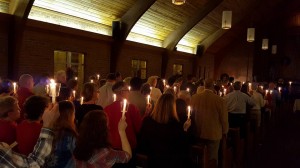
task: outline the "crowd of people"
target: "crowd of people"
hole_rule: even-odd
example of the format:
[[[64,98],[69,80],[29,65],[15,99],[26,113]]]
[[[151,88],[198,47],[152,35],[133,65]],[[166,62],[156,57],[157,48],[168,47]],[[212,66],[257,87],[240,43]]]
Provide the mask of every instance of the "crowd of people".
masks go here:
[[[97,167],[136,167],[136,155],[141,154],[147,156],[148,167],[193,167],[192,163],[189,157],[189,149],[191,145],[203,144],[207,146],[210,161],[217,167],[219,158],[218,153],[221,139],[227,137],[229,127],[239,127],[241,131],[241,139],[246,137],[246,121],[250,118],[255,120],[258,128],[260,126],[261,112],[272,112],[280,100],[281,96],[281,88],[272,82],[268,86],[268,93],[264,91],[267,87],[262,84],[236,81],[232,78],[225,78],[215,81],[211,79],[198,80],[192,75],[188,75],[186,79],[181,75],[175,75],[166,80],[156,76],[151,76],[145,81],[138,77],[128,77],[123,80],[120,73],[109,73],[105,79],[100,79],[98,75],[93,76],[80,88],[77,80],[74,76],[70,77],[62,70],[55,73],[55,81],[61,84],[60,91],[55,103],[51,102],[46,88],[50,80],[48,75],[42,75],[36,85],[33,77],[29,74],[21,75],[17,84],[8,79],[0,79],[0,167],[22,167],[69,168],[76,167],[80,168]]]

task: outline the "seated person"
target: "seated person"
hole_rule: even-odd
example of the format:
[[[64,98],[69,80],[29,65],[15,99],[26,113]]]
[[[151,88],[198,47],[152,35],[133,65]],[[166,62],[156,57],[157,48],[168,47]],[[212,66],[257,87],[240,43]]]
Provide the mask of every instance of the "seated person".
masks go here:
[[[24,104],[25,116],[25,120],[20,123],[17,127],[17,139],[18,147],[17,145],[18,152],[26,156],[33,151],[34,146],[36,143],[39,137],[39,135],[41,131],[42,126],[41,122],[43,113],[46,108],[47,108],[49,104],[49,100],[47,97],[37,96],[31,96],[26,100]]]
[[[20,116],[20,110],[17,99],[11,96],[3,96],[5,97],[0,97],[0,133],[0,142],[4,142],[8,144],[11,144],[16,141],[16,131],[17,125],[16,121]]]

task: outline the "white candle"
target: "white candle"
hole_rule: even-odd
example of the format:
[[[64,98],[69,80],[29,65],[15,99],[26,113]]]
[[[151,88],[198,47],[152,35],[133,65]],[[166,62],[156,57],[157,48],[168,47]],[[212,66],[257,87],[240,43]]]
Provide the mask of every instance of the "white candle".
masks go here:
[[[263,86],[261,86],[260,87],[263,91]]]
[[[265,90],[266,94],[268,94],[269,90]]]
[[[188,115],[187,113],[188,119],[190,119],[191,113],[191,108],[192,107],[188,106]]]
[[[282,88],[280,86],[278,89],[280,93]]]
[[[132,87],[128,86],[128,90],[131,91],[131,88]]]
[[[273,92],[273,90],[270,90],[270,94],[274,93]]]
[[[163,85],[166,86],[166,81],[167,80],[163,79]]]
[[[93,83],[94,82],[91,78],[90,82]]]
[[[173,87],[175,94],[177,90],[177,87],[175,85],[174,88]]]
[[[188,88],[185,90],[188,92],[190,92],[190,89]]]
[[[243,85],[245,82],[242,82]]]
[[[224,88],[224,85],[222,85],[222,88]]]
[[[252,84],[250,83],[247,85],[249,86],[249,90],[252,90]]]
[[[116,94],[113,94],[113,101],[116,101]]]
[[[226,95],[226,91],[228,90],[224,89],[224,93],[223,91],[224,95]]]
[[[76,96],[76,92],[77,91],[73,90],[73,95],[74,99]]]
[[[222,93],[223,92],[219,91],[219,95],[222,96]]]
[[[150,95],[147,95],[147,104],[150,104]]]
[[[49,85],[47,83],[46,88],[46,93],[49,94],[50,94]]]
[[[293,81],[289,81],[289,85],[291,86],[292,82]]]
[[[50,81],[50,91],[52,98],[52,103],[54,104],[55,103],[56,95],[56,84],[54,80],[52,78]]]
[[[166,85],[166,88],[169,88],[169,85]]]
[[[100,75],[98,73],[97,75],[97,79],[99,80],[100,79]]]
[[[15,95],[17,91],[16,88],[16,82],[13,82],[13,91]]]
[[[229,84],[232,86],[232,83]]]
[[[85,97],[81,97],[80,99],[80,103],[82,106],[84,98]]]
[[[125,115],[127,103],[127,100],[125,99],[124,98],[123,103],[122,116],[123,118]]]
[[[78,80],[78,77],[75,77],[75,80]]]

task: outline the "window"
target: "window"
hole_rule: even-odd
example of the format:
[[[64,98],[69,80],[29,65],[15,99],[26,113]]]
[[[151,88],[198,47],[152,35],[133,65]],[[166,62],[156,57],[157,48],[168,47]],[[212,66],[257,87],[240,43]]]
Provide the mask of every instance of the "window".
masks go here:
[[[68,78],[73,78],[77,77],[78,79],[79,86],[81,86],[84,80],[84,54],[80,53],[65,51],[60,51],[56,50],[55,52],[54,50],[54,73],[60,70],[68,70],[67,74],[68,76]]]
[[[179,64],[173,64],[173,75],[180,74],[178,75],[182,75],[182,73],[183,65]]]
[[[147,75],[147,62],[142,60],[132,60],[132,76],[135,77],[140,77],[142,79],[146,79]]]

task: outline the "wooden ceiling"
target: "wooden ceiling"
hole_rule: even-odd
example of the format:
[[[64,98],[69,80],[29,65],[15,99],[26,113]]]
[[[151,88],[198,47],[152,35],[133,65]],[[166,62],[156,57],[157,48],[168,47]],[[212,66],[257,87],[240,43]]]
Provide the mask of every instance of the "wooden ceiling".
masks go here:
[[[198,45],[202,45],[207,48],[228,31],[221,29],[222,12],[225,10],[232,10],[232,26],[238,25],[241,20],[249,20],[250,27],[254,17],[271,17],[271,15],[265,16],[257,15],[256,10],[262,3],[262,0],[186,0],[186,4],[179,6],[173,5],[170,0],[148,0],[146,3],[145,0],[60,0],[35,0],[28,18],[84,30],[112,36],[112,22],[117,20],[124,21],[130,32],[125,34],[125,39],[134,41],[166,48],[172,50],[176,47],[185,49],[186,52],[195,53]],[[0,0],[0,12],[4,12],[8,7],[10,0]],[[284,0],[263,0],[265,5],[275,2]],[[269,5],[268,8],[273,6]],[[142,4],[149,3],[146,5]]]

